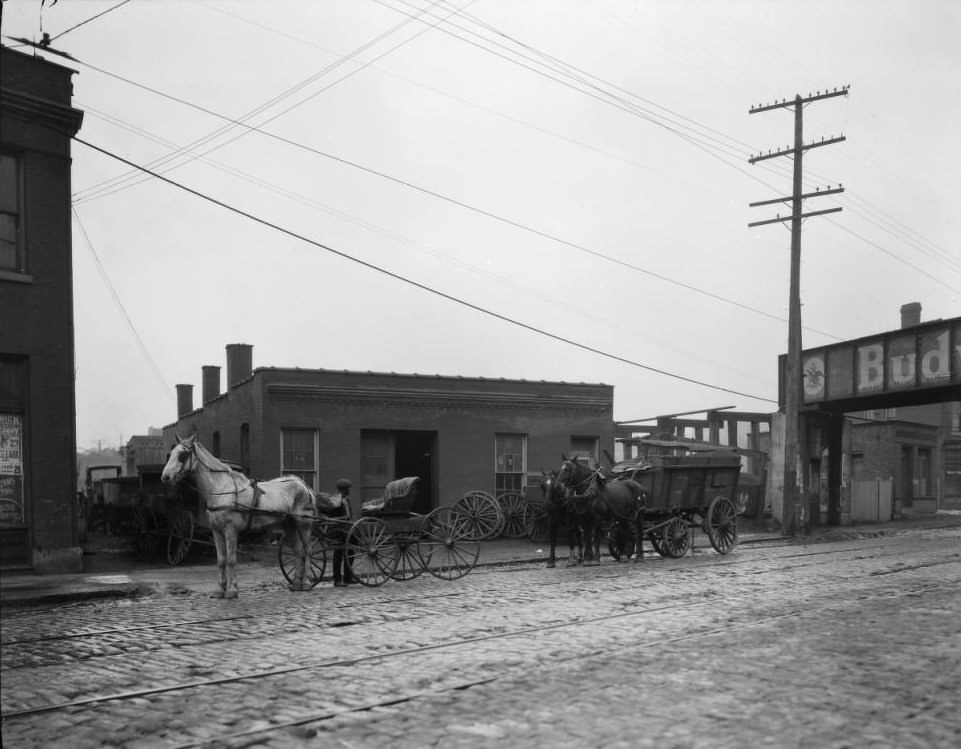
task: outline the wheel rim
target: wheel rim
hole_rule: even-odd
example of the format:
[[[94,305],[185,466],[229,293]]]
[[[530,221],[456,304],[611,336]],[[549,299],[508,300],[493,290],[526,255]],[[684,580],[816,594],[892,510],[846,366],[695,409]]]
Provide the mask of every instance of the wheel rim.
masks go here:
[[[464,576],[474,568],[480,553],[480,541],[473,537],[473,527],[463,516],[446,508],[442,508],[433,512],[428,516],[423,535],[419,544],[428,572],[438,578],[450,581]]]
[[[167,546],[167,554],[168,562],[172,565],[178,565],[186,558],[193,538],[193,519],[189,512],[182,510],[173,515]]]
[[[501,532],[502,536],[513,539],[522,538],[526,535],[525,516],[526,503],[523,495],[517,492],[507,492],[498,496],[497,500],[504,518],[503,528]]]
[[[304,575],[304,581],[312,588],[322,581],[326,568],[326,546],[322,539],[312,534],[307,548]],[[283,575],[289,584],[293,584],[296,578],[298,559],[297,551],[292,541],[285,536],[281,541],[278,547],[278,562]]]
[[[661,545],[666,555],[673,558],[681,558],[687,551],[689,543],[689,532],[687,523],[679,517],[669,519],[662,529]]]
[[[546,512],[542,504],[527,504],[524,509],[524,517],[525,533],[528,539],[535,543],[541,543],[547,540],[548,532],[548,520]]]
[[[398,543],[397,564],[390,577],[398,581],[406,581],[416,578],[425,571],[425,564],[420,547],[419,541],[404,540]]]
[[[475,491],[466,493],[454,506],[454,511],[464,522],[464,527],[469,538],[478,541],[493,538],[499,531],[503,522],[503,514],[497,501],[489,494],[479,491]]]
[[[737,516],[736,509],[733,503],[726,497],[716,497],[709,506],[704,522],[704,529],[712,546],[718,553],[727,554],[736,546],[738,539]]]
[[[348,535],[346,548],[352,576],[361,584],[371,587],[381,586],[394,575],[398,562],[398,548],[387,525],[378,518],[363,518],[353,525]]]

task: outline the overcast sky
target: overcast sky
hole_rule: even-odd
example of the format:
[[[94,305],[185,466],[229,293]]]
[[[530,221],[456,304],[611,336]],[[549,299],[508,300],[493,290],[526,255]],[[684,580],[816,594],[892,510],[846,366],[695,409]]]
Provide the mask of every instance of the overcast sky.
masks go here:
[[[76,70],[74,106],[85,111],[73,168],[78,447],[113,444],[176,420],[175,383],[191,383],[199,406],[202,364],[220,365],[226,386],[225,344],[251,343],[254,365],[609,383],[615,387],[615,420],[718,407],[769,412],[777,407],[777,355],[786,352],[790,231],[780,223],[748,229],[748,223],[789,213],[787,206],[748,207],[748,203],[790,195],[792,160],[786,156],[749,165],[749,156],[793,143],[792,109],[749,114],[752,106],[848,85],[849,93],[804,107],[805,142],[844,135],[847,140],[804,153],[804,191],[843,184],[845,193],[808,200],[804,210],[844,209],[804,223],[801,286],[805,349],[898,328],[902,303],[921,301],[924,320],[961,315],[961,148],[961,4],[955,0],[761,2],[426,0],[232,0],[107,0],[11,0],[3,4],[3,44],[48,33],[55,48],[77,59],[45,55]]]

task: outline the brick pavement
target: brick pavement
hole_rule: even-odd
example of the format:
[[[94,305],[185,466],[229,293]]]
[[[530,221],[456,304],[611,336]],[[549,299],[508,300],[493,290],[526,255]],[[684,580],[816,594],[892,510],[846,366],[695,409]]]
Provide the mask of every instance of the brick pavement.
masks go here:
[[[755,546],[722,558],[710,551],[680,560],[656,558],[643,565],[605,563],[599,567],[549,570],[527,564],[483,568],[452,584],[428,578],[372,590],[337,589],[315,597],[272,590],[231,603],[191,595],[68,607],[55,617],[27,611],[10,615],[3,632],[3,713],[29,705],[276,669],[309,668],[217,687],[152,695],[8,721],[4,731],[12,746],[40,745],[67,729],[79,746],[94,745],[107,734],[119,745],[174,745],[219,738],[217,745],[295,746],[307,742],[328,746],[595,746],[861,746],[952,746],[961,735],[952,697],[961,687],[960,650],[947,647],[959,633],[959,532],[934,532],[810,545]],[[110,630],[109,636],[77,638],[75,648],[18,642],[56,632],[62,636]],[[335,715],[258,737],[222,737],[320,714]],[[388,697],[404,702],[382,706]]]

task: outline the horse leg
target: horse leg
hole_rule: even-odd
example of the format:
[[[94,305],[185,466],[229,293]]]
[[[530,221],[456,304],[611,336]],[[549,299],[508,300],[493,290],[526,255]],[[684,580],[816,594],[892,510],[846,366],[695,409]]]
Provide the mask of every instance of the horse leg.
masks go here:
[[[556,554],[557,530],[558,522],[556,514],[553,510],[548,510],[548,531],[549,553],[547,564],[547,568],[554,568],[556,565]]]
[[[217,556],[217,564],[219,580],[219,589],[210,596],[214,598],[223,598],[226,590],[226,555],[225,540],[222,532],[217,528],[211,528]]]
[[[236,574],[236,570],[239,532],[237,527],[231,522],[227,522],[223,530],[225,542],[226,562],[225,560],[226,578],[224,597],[228,599],[234,599],[238,597],[238,586]]]
[[[309,590],[309,586],[306,585],[304,581],[305,575],[307,551],[309,547],[309,542],[310,526],[298,521],[293,530],[294,535],[293,540],[297,558],[294,580],[290,585],[290,589],[294,591],[302,591]]]
[[[639,511],[633,524],[632,523],[635,544],[634,547],[635,549],[634,562],[643,561],[644,557],[643,541],[644,539],[644,526],[643,513]]]
[[[575,515],[571,512],[568,516],[568,539],[569,555],[566,567],[571,567],[579,565],[582,561],[581,539],[579,533],[579,524]]]

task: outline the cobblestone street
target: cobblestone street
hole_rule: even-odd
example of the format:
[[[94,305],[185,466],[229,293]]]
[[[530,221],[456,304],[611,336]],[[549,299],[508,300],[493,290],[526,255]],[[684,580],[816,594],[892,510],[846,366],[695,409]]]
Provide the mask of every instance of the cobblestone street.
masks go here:
[[[384,746],[951,747],[961,744],[961,530],[956,528],[810,544],[780,542],[739,547],[727,557],[704,548],[680,560],[650,556],[641,564],[605,562],[599,567],[549,569],[528,564],[481,568],[453,583],[426,577],[376,588],[318,588],[308,594],[291,594],[280,587],[243,593],[238,601],[214,600],[191,593],[3,612],[2,701],[4,746],[115,746]]]

